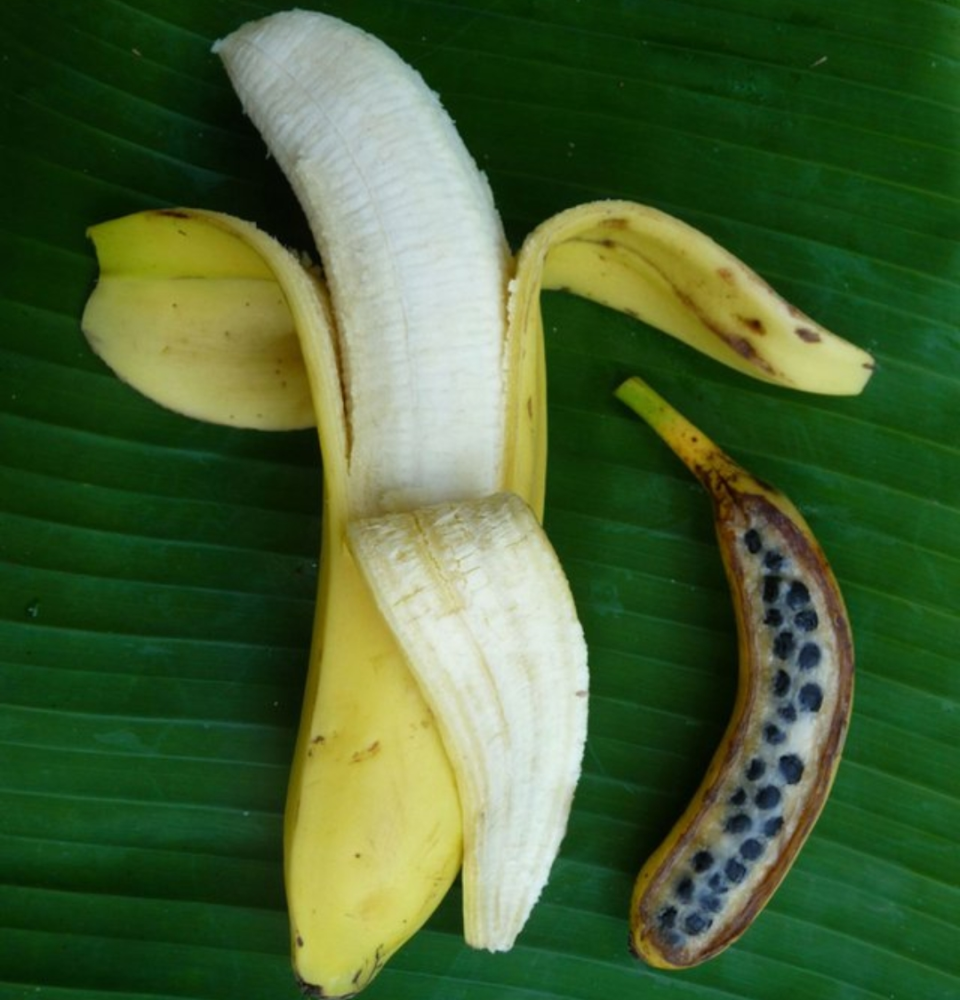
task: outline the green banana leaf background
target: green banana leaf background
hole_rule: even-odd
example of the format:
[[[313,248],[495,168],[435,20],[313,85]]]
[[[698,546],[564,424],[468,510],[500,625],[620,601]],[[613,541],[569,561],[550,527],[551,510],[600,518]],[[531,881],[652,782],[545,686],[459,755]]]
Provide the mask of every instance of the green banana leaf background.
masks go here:
[[[545,217],[579,202],[611,196],[655,204],[708,232],[819,321],[874,353],[878,371],[860,398],[824,398],[767,387],[724,369],[632,319],[556,292],[545,296],[551,456],[546,524],[571,580],[592,652],[591,737],[567,837],[548,889],[514,951],[497,957],[462,944],[458,888],[368,990],[369,1000],[551,1000],[779,998],[952,1000],[960,995],[960,466],[960,219],[960,4],[930,0],[300,0],[374,31],[420,70],[438,92],[490,180],[514,247]],[[5,0],[0,9],[0,996],[57,998],[293,998],[281,872],[281,811],[304,678],[317,575],[322,464],[313,432],[273,435],[205,426],[158,408],[118,381],[87,348],[77,321],[97,273],[87,225],[141,209],[169,205],[209,207],[249,218],[296,247],[310,245],[298,206],[230,89],[210,44],[243,22],[281,7],[271,0]],[[857,698],[847,747],[830,802],[798,862],[750,931],[721,957],[687,973],[653,971],[627,953],[627,905],[634,876],[694,790],[732,708],[737,660],[735,627],[705,494],[655,436],[611,396],[615,385],[638,372],[753,471],[779,485],[805,512],[843,585],[858,646]]]

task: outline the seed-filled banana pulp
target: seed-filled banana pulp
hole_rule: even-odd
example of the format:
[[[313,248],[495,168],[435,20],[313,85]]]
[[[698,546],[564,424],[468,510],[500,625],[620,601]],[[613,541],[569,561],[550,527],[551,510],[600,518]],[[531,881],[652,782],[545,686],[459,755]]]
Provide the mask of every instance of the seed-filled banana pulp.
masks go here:
[[[800,513],[787,498],[743,469],[636,377],[623,384],[616,395],[649,423],[706,487],[713,499],[716,531],[736,614],[740,655],[739,685],[732,718],[704,779],[687,810],[640,871],[630,905],[631,943],[636,954],[654,966],[674,968],[696,965],[723,950],[746,930],[788,871],[825,804],[840,758],[852,705],[854,661],[851,633],[841,593],[820,547]]]

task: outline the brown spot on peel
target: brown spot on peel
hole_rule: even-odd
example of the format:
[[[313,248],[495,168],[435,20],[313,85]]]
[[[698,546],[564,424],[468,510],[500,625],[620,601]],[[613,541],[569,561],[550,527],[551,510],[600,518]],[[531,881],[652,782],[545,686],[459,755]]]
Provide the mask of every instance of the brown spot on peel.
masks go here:
[[[358,763],[370,759],[375,756],[380,752],[381,746],[380,741],[376,740],[366,747],[353,753],[351,757],[351,763]]]
[[[756,350],[750,342],[742,337],[716,330],[716,331],[735,352],[748,361],[754,362],[758,362]]]
[[[707,328],[744,360],[766,374],[772,376],[776,375],[776,370],[766,359],[760,356],[752,344],[744,337],[724,329],[716,323],[704,309],[700,308],[694,300],[674,285],[674,292],[680,300],[700,321]]]
[[[795,328],[796,335],[802,340],[807,343],[817,343],[821,341],[821,337],[818,332],[808,327],[800,326]]]
[[[767,332],[765,326],[762,320],[756,317],[747,317],[737,316],[738,320],[749,330],[759,335],[763,335]]]
[[[735,274],[731,268],[723,267],[717,269],[717,274],[719,278],[729,285],[733,285],[736,283]]]

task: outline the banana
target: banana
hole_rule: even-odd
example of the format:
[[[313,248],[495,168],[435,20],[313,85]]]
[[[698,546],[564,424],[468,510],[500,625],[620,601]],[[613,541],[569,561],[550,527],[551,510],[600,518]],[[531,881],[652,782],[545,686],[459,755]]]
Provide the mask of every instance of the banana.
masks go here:
[[[707,488],[713,500],[717,537],[733,599],[739,638],[739,685],[732,717],[704,778],[685,813],[638,873],[630,906],[631,946],[637,955],[658,968],[681,968],[696,965],[717,954],[743,934],[785,876],[822,811],[836,774],[850,718],[854,677],[853,641],[842,595],[824,554],[801,514],[785,496],[745,471],[638,378],[631,378],[618,389],[616,395],[650,425]]]
[[[543,380],[532,370],[542,353],[508,341],[506,295],[512,260],[488,186],[435,96],[415,72],[377,39],[332,17],[293,11],[246,25],[216,45],[235,90],[302,203],[319,249],[335,317],[347,438],[346,506],[343,521],[326,532],[325,551],[338,551],[342,562],[323,579],[326,600],[317,620],[325,624],[331,609],[356,600],[353,553],[344,548],[344,529],[359,520],[446,502],[461,505],[509,489],[541,513],[546,453],[505,456],[507,442],[522,436],[511,417],[516,417],[532,440],[544,405],[529,396]],[[357,991],[418,925],[448,887],[451,864],[432,872],[409,864],[426,845],[439,844],[450,861],[460,859],[461,829],[436,823],[456,806],[467,826],[462,844],[467,869],[490,865],[489,857],[475,858],[473,827],[493,806],[434,770],[424,772],[401,732],[433,727],[429,712],[403,710],[379,676],[384,658],[368,650],[369,680],[351,669],[342,704],[344,725],[367,713],[379,719],[392,712],[390,729],[344,757],[329,788],[317,784],[315,763],[332,754],[338,726],[328,718],[337,705],[326,680],[333,667],[328,636],[318,638],[287,811],[287,883],[296,969],[303,982],[329,995]],[[351,828],[355,854],[329,861],[367,871],[369,886],[413,901],[412,916],[372,933],[356,920],[364,914],[327,906],[328,872],[322,845],[338,836],[333,825]],[[556,850],[567,819],[551,806],[558,798],[569,811],[573,788],[560,758],[540,774],[555,791],[533,815],[537,824],[554,824]],[[509,948],[521,925],[502,926],[501,915],[486,903],[486,913],[464,915],[469,927],[480,926],[476,941]],[[356,786],[358,769],[374,772],[389,754],[406,776],[390,785]],[[508,863],[523,871],[536,844],[514,836]],[[529,910],[523,881],[505,887],[509,913]],[[552,687],[535,733],[549,726],[562,690]],[[368,959],[362,964],[342,958],[344,929]],[[364,811],[380,821],[367,837],[355,817]],[[458,720],[443,720],[448,753]],[[397,621],[379,635],[406,639]],[[538,895],[550,867],[534,867]],[[580,740],[582,752],[586,705],[579,700]],[[499,581],[512,605],[518,598],[502,575]],[[406,796],[412,783],[420,786],[416,801]],[[405,826],[402,845],[394,837],[397,824]],[[490,650],[496,661],[515,650]],[[485,657],[471,669],[490,669]]]
[[[579,773],[586,736],[587,653],[570,590],[555,553],[530,509],[516,494],[504,493],[476,501],[441,505],[350,523],[349,544],[384,616],[405,649],[410,664],[436,716],[456,775],[463,810],[465,843],[463,877],[465,939],[471,946],[499,952],[510,949],[539,897],[560,846]]]

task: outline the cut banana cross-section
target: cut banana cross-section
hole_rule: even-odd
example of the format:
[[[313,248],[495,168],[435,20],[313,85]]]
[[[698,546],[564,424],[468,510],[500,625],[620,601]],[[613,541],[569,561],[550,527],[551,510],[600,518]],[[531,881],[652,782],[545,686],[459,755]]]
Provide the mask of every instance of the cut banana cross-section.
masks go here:
[[[399,641],[435,715],[457,779],[464,825],[464,915],[466,940],[474,946],[496,951],[510,948],[543,889],[564,834],[581,763],[586,733],[588,680],[586,648],[567,582],[554,552],[530,509],[514,494],[501,494],[476,502],[443,505],[353,523],[348,531],[352,550],[381,611]]]
[[[620,386],[616,395],[649,423],[708,490],[713,500],[716,532],[733,599],[740,646],[740,684],[731,720],[702,782],[686,811],[637,876],[630,912],[631,944],[636,953],[652,965],[668,968],[691,967],[717,954],[743,934],[785,877],[825,805],[838,766],[850,718],[854,677],[854,654],[850,626],[839,586],[810,527],[788,498],[741,467],[636,376]]]

